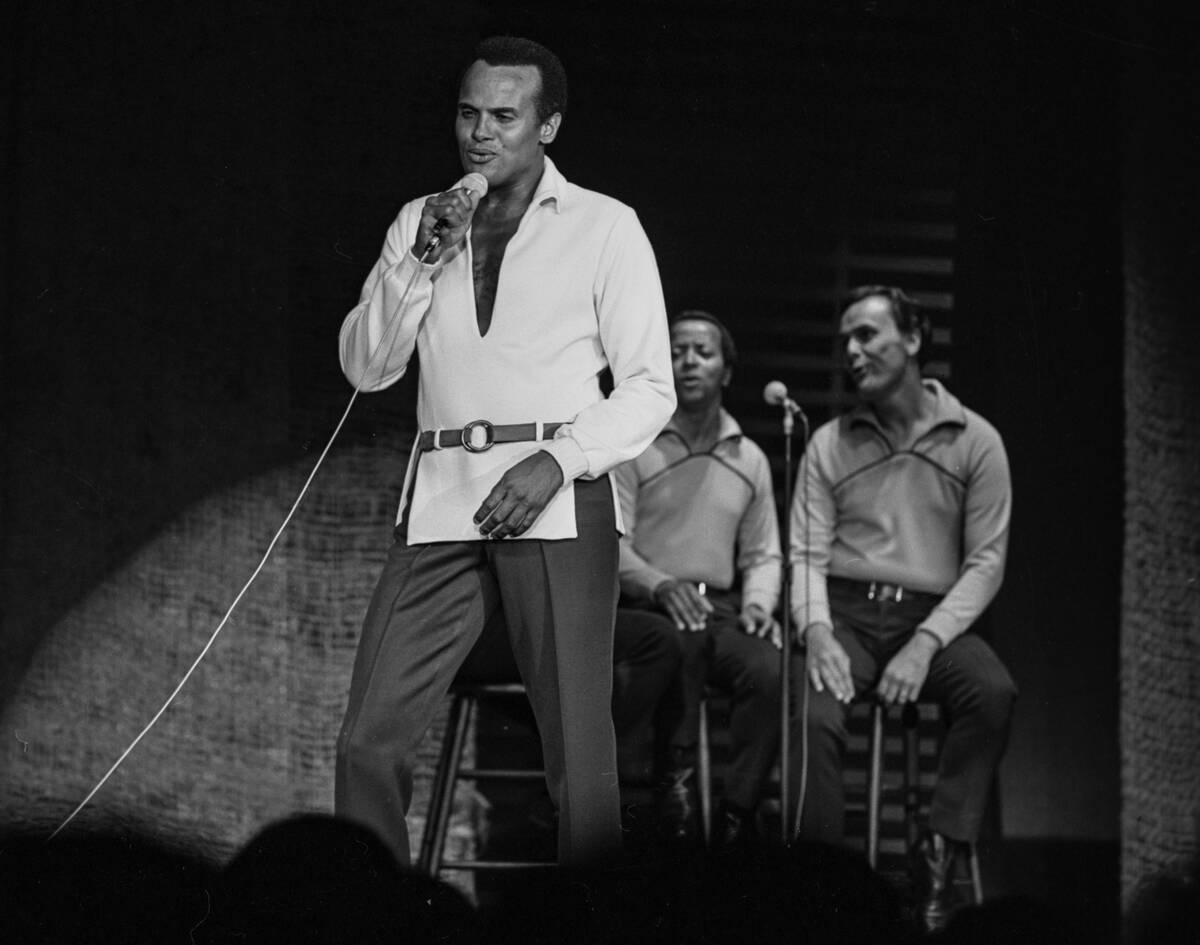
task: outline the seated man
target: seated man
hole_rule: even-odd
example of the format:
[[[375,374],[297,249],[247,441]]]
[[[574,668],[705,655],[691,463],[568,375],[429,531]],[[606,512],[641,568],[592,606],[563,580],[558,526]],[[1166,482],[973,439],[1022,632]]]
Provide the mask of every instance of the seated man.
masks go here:
[[[925,871],[922,914],[928,928],[945,921],[951,864],[963,845],[977,838],[990,786],[1005,745],[1016,690],[1011,677],[987,643],[969,629],[994,596],[1003,576],[1011,500],[1008,464],[1000,435],[986,420],[965,407],[936,380],[922,379],[919,360],[928,351],[930,328],[916,304],[899,289],[868,285],[849,294],[838,323],[847,365],[862,403],[816,430],[806,450],[792,507],[793,614],[807,651],[809,774],[800,824],[804,838],[840,843],[843,833],[842,759],[846,703],[869,693],[891,706],[926,698],[941,702],[949,722],[929,819],[917,864]]]
[[[761,789],[775,760],[780,726],[778,628],[771,615],[778,601],[782,570],[775,502],[768,459],[722,407],[723,389],[729,385],[737,353],[730,333],[714,316],[702,311],[684,311],[671,322],[671,348],[678,405],[672,419],[644,453],[614,471],[626,533],[620,542],[620,601],[616,624],[616,652],[650,649],[652,638],[675,637],[684,656],[676,682],[657,707],[661,770],[668,771],[662,808],[670,839],[687,842],[696,836],[693,770],[699,731],[699,703],[707,680],[731,692],[731,760],[727,786],[715,830],[716,844],[731,844],[749,837]],[[651,711],[653,684],[649,684],[640,710]]]

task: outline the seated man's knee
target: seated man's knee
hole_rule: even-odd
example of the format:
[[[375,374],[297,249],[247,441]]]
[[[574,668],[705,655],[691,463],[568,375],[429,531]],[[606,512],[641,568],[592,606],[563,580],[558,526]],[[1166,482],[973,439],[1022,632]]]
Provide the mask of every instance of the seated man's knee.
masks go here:
[[[979,687],[977,714],[981,721],[990,729],[997,731],[1007,730],[1017,695],[1017,689],[1009,673],[1005,672],[983,682]]]
[[[845,717],[846,707],[827,690],[823,692],[817,692],[809,685],[807,697],[807,705],[805,705],[800,693],[797,693],[796,706],[796,716],[798,720],[805,716],[807,727],[810,733],[828,733],[843,737],[845,733]]]
[[[779,656],[778,651],[764,641],[761,646],[754,646],[743,654],[740,676],[745,686],[765,698],[777,698],[781,688]]]
[[[619,663],[644,664],[668,663],[673,666],[678,664],[683,655],[681,635],[670,620],[662,615],[652,611],[619,609],[617,613],[614,646],[614,660]]]

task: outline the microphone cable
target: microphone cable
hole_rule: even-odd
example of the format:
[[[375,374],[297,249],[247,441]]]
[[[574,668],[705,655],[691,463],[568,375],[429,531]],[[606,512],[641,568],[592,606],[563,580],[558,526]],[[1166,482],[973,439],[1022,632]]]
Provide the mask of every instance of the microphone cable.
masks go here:
[[[52,840],[67,827],[100,790],[171,705],[210,650],[235,609],[265,566],[278,541],[293,517],[341,430],[369,374],[377,356],[389,334],[393,336],[379,373],[382,378],[390,361],[398,334],[399,320],[397,314],[405,307],[420,270],[419,265],[410,277],[390,320],[371,353],[361,379],[357,383],[340,418],[286,516],[270,541],[258,564],[235,598],[195,659],[160,708],[79,804],[49,836],[46,842]],[[426,247],[418,261],[422,265],[437,244]]]
[[[800,782],[794,822],[793,840],[800,837],[801,821],[806,799],[809,762],[809,743],[808,720],[811,682],[808,671],[808,654],[806,645],[801,680],[802,689],[800,718],[801,736],[801,763],[799,777]],[[808,448],[810,435],[808,417],[801,411],[802,428],[805,447],[800,464],[801,484],[801,505],[804,511],[804,544],[807,556],[811,549],[811,510],[809,504]],[[806,559],[804,574],[804,633],[808,630],[811,613],[811,571]]]

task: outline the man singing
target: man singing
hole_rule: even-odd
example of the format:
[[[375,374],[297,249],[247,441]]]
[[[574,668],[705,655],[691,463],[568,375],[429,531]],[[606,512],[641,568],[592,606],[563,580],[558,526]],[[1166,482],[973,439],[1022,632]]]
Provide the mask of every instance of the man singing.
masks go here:
[[[952,864],[964,844],[977,839],[989,789],[1006,741],[1016,689],[1008,673],[985,640],[968,630],[997,592],[1004,570],[1011,500],[1007,458],[999,433],[935,381],[921,378],[920,359],[928,352],[930,325],[913,300],[894,287],[870,286],[852,291],[842,309],[839,326],[847,366],[862,401],[855,410],[818,428],[807,449],[793,503],[791,525],[794,616],[807,649],[808,735],[812,755],[800,830],[806,838],[841,843],[843,830],[842,753],[845,743],[845,705],[868,693],[891,706],[930,697],[943,705],[949,722],[929,819],[917,862],[924,872],[921,914],[931,929],[945,920]]]
[[[669,657],[681,649],[682,659],[674,687],[663,696],[657,713],[664,784],[660,807],[666,836],[673,843],[688,843],[696,834],[693,773],[699,732],[699,708],[706,680],[730,692],[730,769],[714,836],[716,846],[727,846],[751,840],[759,797],[777,754],[780,724],[780,655],[774,645],[779,628],[771,616],[779,597],[782,563],[770,466],[764,453],[721,405],[737,360],[734,340],[724,325],[708,312],[689,309],[671,321],[671,347],[678,407],[669,424],[642,455],[615,472],[627,531],[620,546],[622,605],[616,622],[619,648],[632,651],[657,636],[676,634],[679,644],[658,664],[670,666]]]
[[[617,590],[618,512],[607,471],[640,453],[670,417],[675,404],[662,292],[653,252],[634,212],[617,201],[568,182],[544,153],[559,131],[567,99],[566,76],[556,55],[530,40],[496,36],[480,44],[460,83],[455,130],[462,166],[487,180],[485,196],[466,185],[404,205],[340,335],[341,364],[348,380],[365,391],[381,390],[402,377],[415,348],[419,356],[418,437],[412,450],[393,544],[366,616],[337,753],[337,813],[375,828],[408,863],[406,815],[411,799],[413,753],[450,683],[490,615],[500,607],[540,731],[550,794],[559,812],[558,860],[577,865],[608,856],[620,847],[619,800],[610,695],[613,631]],[[610,369],[613,391],[605,399],[599,377]]]

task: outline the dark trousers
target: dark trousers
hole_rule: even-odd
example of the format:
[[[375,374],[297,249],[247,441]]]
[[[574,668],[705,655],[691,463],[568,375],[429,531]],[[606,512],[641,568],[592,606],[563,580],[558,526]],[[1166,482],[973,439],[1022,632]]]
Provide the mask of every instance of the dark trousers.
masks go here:
[[[574,484],[578,538],[554,541],[535,540],[451,542],[407,546],[402,522],[368,610],[355,661],[347,710],[337,745],[336,813],[369,826],[385,839],[405,864],[410,858],[406,814],[411,802],[414,753],[458,670],[495,610],[502,607],[514,656],[533,709],[542,744],[549,792],[559,812],[558,852],[561,863],[582,864],[610,856],[620,850],[620,820],[614,737],[611,713],[613,624],[617,593],[617,543],[610,483],[606,478]]]
[[[778,754],[780,734],[780,653],[769,641],[744,633],[739,624],[740,601],[737,594],[710,591],[708,597],[715,610],[703,632],[679,631],[668,618],[656,612],[623,607],[618,610],[618,640],[634,620],[653,619],[657,632],[674,634],[682,653],[679,672],[660,700],[656,725],[661,739],[672,754],[693,764],[699,733],[699,707],[706,685],[713,685],[730,695],[730,756],[725,801],[744,810],[754,810]],[[793,725],[790,752],[791,761],[798,762],[799,733]],[[789,766],[798,773],[797,762]]]
[[[1007,740],[1012,709],[1017,692],[1013,679],[988,644],[980,637],[969,632],[958,637],[934,655],[919,698],[939,702],[948,724],[929,816],[929,828],[953,840],[974,841],[978,836],[991,784]],[[868,600],[864,583],[829,579],[829,596],[836,638],[848,654],[857,697],[869,698],[888,662],[910,638],[939,599],[931,595],[907,595],[901,602]],[[846,738],[846,708],[827,691],[817,693],[810,685],[808,694],[809,772],[800,832],[805,838],[840,844],[843,840],[844,799],[842,769]]]
[[[621,739],[632,732],[641,722],[648,722],[659,730],[664,702],[673,686],[677,686],[677,677],[684,652],[680,634],[669,619],[655,611],[618,606],[614,640],[614,681],[612,711],[617,738]]]

